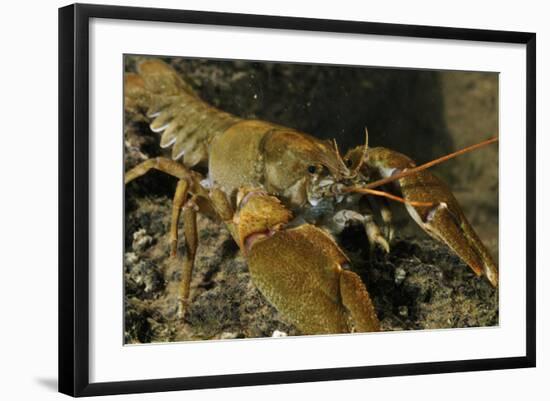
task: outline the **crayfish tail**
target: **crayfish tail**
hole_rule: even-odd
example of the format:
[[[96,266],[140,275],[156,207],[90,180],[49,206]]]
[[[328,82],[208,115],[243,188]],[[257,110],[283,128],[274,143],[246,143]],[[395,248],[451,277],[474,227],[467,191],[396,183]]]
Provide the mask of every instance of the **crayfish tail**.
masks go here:
[[[222,134],[230,127],[242,120],[237,117],[217,109],[200,99],[188,83],[184,81],[172,67],[158,59],[147,59],[138,64],[136,73],[125,73],[125,109],[131,112],[139,112],[143,114],[145,119],[149,121],[151,131],[161,134],[160,146],[164,148],[172,148],[172,160],[183,159],[183,163],[189,167],[202,163],[206,163],[208,159],[208,146],[213,138]]]

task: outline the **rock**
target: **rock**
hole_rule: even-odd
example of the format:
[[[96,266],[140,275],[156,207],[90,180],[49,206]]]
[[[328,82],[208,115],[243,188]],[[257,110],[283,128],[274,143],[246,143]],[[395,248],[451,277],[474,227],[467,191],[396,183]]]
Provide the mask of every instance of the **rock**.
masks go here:
[[[395,273],[395,277],[394,281],[396,285],[400,285],[404,280],[407,274],[405,270],[402,268],[396,268]]]
[[[403,305],[398,307],[398,314],[403,317],[407,317],[409,312],[407,306]]]
[[[235,339],[239,337],[237,333],[225,332],[224,332],[220,335],[220,339],[222,340]]]
[[[137,252],[145,250],[148,247],[152,244],[153,240],[152,236],[147,235],[146,230],[142,228],[137,231],[133,234],[133,238],[132,249]]]
[[[130,265],[138,262],[139,258],[134,252],[126,252],[125,255],[125,263]]]

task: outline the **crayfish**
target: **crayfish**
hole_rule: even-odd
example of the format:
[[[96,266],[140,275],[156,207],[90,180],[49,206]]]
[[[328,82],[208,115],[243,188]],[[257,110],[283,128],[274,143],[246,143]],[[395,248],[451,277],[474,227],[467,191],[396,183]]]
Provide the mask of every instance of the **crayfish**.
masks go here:
[[[129,183],[154,168],[178,179],[173,199],[170,232],[171,256],[177,255],[179,223],[183,220],[185,252],[179,295],[179,314],[183,317],[189,304],[191,279],[198,246],[197,214],[202,213],[224,223],[246,260],[253,283],[268,302],[274,306],[284,318],[305,334],[379,331],[379,320],[365,284],[350,268],[350,261],[337,242],[339,234],[352,222],[362,225],[371,246],[390,252],[394,234],[389,200],[401,202],[415,222],[433,238],[445,244],[469,266],[477,276],[484,276],[496,288],[498,284],[498,268],[461,209],[447,185],[428,170],[431,166],[466,152],[496,142],[494,138],[420,166],[403,154],[381,147],[369,147],[367,130],[364,144],[341,154],[336,141],[322,140],[297,130],[260,120],[244,119],[222,111],[205,102],[170,66],[159,60],[148,59],[139,63],[137,72],[125,74],[125,110],[142,114],[150,123],[150,130],[161,134],[160,147],[171,149],[171,158],[159,157],[146,160],[125,173],[125,183]],[[367,197],[381,200],[378,204],[382,227],[378,223]]]

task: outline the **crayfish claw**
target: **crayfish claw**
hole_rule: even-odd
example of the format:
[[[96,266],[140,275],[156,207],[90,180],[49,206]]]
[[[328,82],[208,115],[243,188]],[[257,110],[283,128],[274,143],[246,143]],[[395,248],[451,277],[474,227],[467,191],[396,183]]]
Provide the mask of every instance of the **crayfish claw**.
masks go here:
[[[498,269],[490,254],[466,218],[453,195],[443,182],[427,172],[420,172],[424,177],[424,181],[429,181],[432,185],[432,192],[424,192],[421,196],[423,200],[428,200],[435,205],[431,207],[417,207],[406,205],[408,212],[424,231],[434,238],[444,243],[456,253],[474,272],[478,276],[485,275],[493,287],[498,287]],[[433,190],[436,184],[438,190]],[[404,192],[408,191],[403,187]]]
[[[461,212],[453,213],[449,208],[446,203],[442,202],[428,215],[428,220],[423,224],[423,228],[432,236],[449,246],[474,272],[478,276],[485,275],[493,287],[498,287],[498,270],[491,256],[469,223]]]
[[[310,224],[305,224],[292,228],[285,227],[285,223],[289,221],[290,215],[277,198],[260,191],[248,190],[241,199],[237,212],[232,220],[241,250],[246,256],[252,280],[262,294],[279,312],[283,318],[293,324],[305,334],[324,334],[344,333],[354,331],[378,331],[378,320],[366,289],[360,278],[354,273],[345,269],[349,261],[347,257],[328,233]]]
[[[479,276],[483,274],[495,288],[498,284],[498,269],[490,254],[468,221],[456,199],[446,184],[430,172],[426,170],[421,170],[412,174],[396,179],[394,185],[401,193],[405,201],[406,209],[419,226],[430,235],[448,246]],[[370,150],[369,157],[369,164],[371,168],[377,169],[382,177],[386,178],[410,168],[414,168],[415,164],[410,158],[397,152],[383,148],[375,148]]]
[[[305,224],[295,228],[279,231],[269,238],[257,241],[249,250],[248,259],[249,268],[253,282],[268,301],[280,312],[284,319],[292,323],[305,334],[324,334],[344,333],[354,331],[379,331],[378,319],[366,288],[358,275],[344,268],[348,262],[347,258],[329,235],[315,226]]]
[[[350,271],[343,271],[340,280],[340,290],[343,304],[349,312],[352,318],[354,325],[354,331],[359,332],[371,332],[380,330],[380,326],[375,309],[368,293],[363,283],[358,275]]]

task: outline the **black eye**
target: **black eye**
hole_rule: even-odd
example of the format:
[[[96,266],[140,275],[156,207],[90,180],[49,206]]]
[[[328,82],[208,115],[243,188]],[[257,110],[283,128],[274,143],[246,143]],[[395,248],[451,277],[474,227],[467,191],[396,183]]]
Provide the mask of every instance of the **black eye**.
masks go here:
[[[352,160],[351,159],[347,159],[345,162],[346,166],[349,168],[351,168],[353,164]]]
[[[312,165],[309,165],[307,169],[310,174],[311,174],[315,173],[316,169],[316,166]]]

